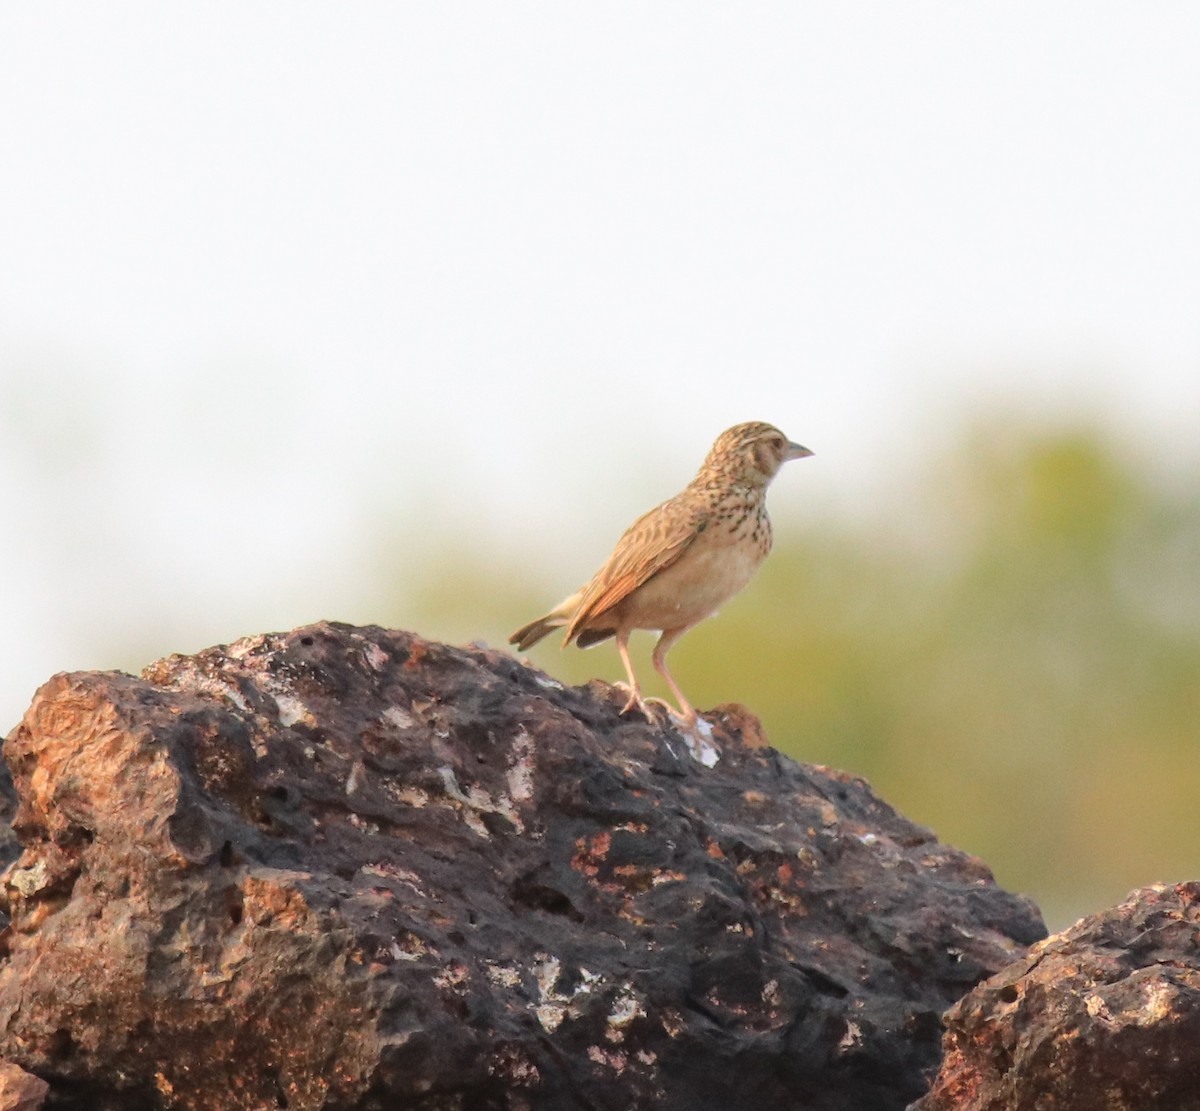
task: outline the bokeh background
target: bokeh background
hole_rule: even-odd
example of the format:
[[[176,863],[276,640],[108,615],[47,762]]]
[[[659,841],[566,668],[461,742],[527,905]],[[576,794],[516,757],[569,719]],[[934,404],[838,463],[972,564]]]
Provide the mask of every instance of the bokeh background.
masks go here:
[[[699,706],[739,700],[759,713],[778,748],[866,776],[887,801],[990,863],[1003,884],[1034,896],[1057,927],[1150,881],[1197,878],[1200,823],[1200,9],[1189,3],[491,4],[117,3],[6,4],[0,14],[0,622],[0,728],[15,725],[37,685],[58,669],[119,668],[321,618],[409,627],[429,636],[494,644],[586,579],[633,516],[682,486],[719,430],[741,419],[770,419],[817,454],[786,469],[771,492],[778,548],[753,587],[673,652],[674,671]],[[570,682],[622,674],[612,646],[564,654],[547,642],[532,660]]]

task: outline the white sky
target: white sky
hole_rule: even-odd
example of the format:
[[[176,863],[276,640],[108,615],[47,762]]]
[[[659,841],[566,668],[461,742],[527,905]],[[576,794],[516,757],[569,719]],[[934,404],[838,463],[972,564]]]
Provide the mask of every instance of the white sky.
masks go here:
[[[889,474],[939,446],[984,401],[1000,399],[1017,412],[1107,417],[1161,460],[1195,459],[1200,402],[1200,7],[1191,3],[349,3],[156,3],[5,4],[0,13],[0,481],[7,527],[0,551],[0,732],[17,718],[37,684],[58,668],[129,665],[114,646],[138,634],[165,653],[322,617],[372,618],[346,547],[371,543],[369,515],[392,514],[399,534],[419,520],[562,561],[545,592],[549,604],[588,572],[627,520],[686,480],[717,432],[740,418],[770,419],[819,453],[777,498],[801,513],[809,500],[871,513]]]

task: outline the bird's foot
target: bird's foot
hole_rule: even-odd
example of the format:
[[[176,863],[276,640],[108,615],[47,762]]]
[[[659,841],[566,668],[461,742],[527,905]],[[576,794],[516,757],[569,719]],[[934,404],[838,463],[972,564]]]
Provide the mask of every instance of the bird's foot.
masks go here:
[[[611,684],[614,688],[628,695],[628,699],[619,714],[623,715],[635,708],[641,708],[643,700],[640,690],[636,687],[633,687],[626,683],[618,681]]]
[[[628,699],[619,713],[623,716],[636,709],[640,711],[651,724],[658,724],[660,715],[657,711],[660,707],[666,720],[675,724],[679,719],[676,710],[664,700],[656,697],[644,697],[639,689],[623,682],[617,682],[612,685],[628,695]]]
[[[639,706],[643,713],[652,724],[659,724],[660,715],[667,723],[676,724],[680,721],[677,711],[671,704],[664,700],[656,697],[649,697],[641,699]]]
[[[721,757],[721,752],[711,740],[713,732],[711,724],[701,717],[690,704],[684,702],[683,709],[678,709],[665,700],[657,697],[643,697],[640,690],[620,681],[612,685],[628,694],[628,700],[620,712],[622,716],[635,709],[640,710],[651,725],[671,725],[679,733],[693,758],[707,767],[713,767]]]

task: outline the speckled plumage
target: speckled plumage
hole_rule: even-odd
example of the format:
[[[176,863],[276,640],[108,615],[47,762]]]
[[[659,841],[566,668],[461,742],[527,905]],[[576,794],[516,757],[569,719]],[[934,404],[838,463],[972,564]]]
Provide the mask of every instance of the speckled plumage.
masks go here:
[[[765,503],[766,488],[784,462],[813,454],[807,449],[791,442],[776,428],[760,421],[730,427],[717,439],[694,479],[682,492],[641,516],[621,537],[605,564],[588,583],[545,615],[516,631],[509,640],[523,652],[555,628],[566,626],[564,647],[574,641],[583,648],[614,636],[629,679],[630,698],[625,708],[646,707],[628,653],[628,638],[633,629],[655,629],[663,632],[653,652],[653,663],[677,698],[684,721],[692,724],[697,716],[666,667],[666,652],[685,632],[711,615],[745,586],[771,549],[772,531]]]

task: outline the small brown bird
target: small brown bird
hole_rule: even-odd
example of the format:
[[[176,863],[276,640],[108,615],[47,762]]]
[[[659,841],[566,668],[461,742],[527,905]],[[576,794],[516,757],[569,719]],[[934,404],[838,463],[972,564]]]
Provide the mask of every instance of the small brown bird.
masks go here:
[[[661,630],[651,661],[678,700],[683,723],[694,726],[698,716],[667,669],[666,653],[683,634],[716,611],[744,587],[772,548],[772,530],[765,504],[766,489],[784,462],[813,454],[768,423],[750,422],[737,425],[720,434],[693,481],[679,494],[641,516],[621,537],[607,561],[588,583],[542,617],[517,630],[508,640],[523,652],[556,628],[566,625],[564,648],[574,640],[582,649],[614,636],[629,680],[630,697],[622,712],[637,706],[650,717],[629,657],[628,640],[633,629]]]

